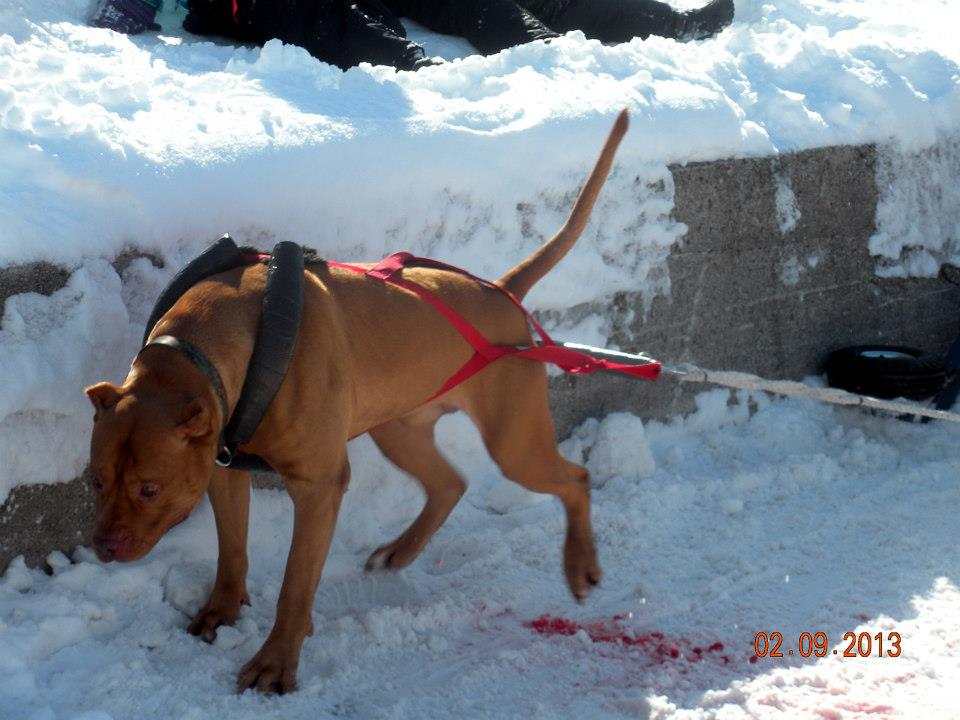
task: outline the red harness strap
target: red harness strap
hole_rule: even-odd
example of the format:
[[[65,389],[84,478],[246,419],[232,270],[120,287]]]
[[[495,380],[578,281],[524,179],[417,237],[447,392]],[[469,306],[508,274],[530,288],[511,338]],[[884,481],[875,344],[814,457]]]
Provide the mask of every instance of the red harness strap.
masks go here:
[[[461,269],[432,259],[416,257],[408,252],[397,252],[369,269],[343,263],[328,261],[329,266],[345,269],[396,285],[412,292],[428,303],[448,320],[451,324],[474,349],[474,355],[456,372],[426,402],[441,396],[501,357],[510,356],[554,364],[566,372],[574,374],[589,373],[601,370],[614,371],[655,381],[659,375],[662,366],[657,362],[641,365],[623,364],[597,358],[556,344],[514,295],[504,288]],[[486,286],[499,290],[522,312],[543,343],[529,348],[492,344],[468,321],[426,288],[402,277],[402,269],[407,266],[429,267],[458,273]]]

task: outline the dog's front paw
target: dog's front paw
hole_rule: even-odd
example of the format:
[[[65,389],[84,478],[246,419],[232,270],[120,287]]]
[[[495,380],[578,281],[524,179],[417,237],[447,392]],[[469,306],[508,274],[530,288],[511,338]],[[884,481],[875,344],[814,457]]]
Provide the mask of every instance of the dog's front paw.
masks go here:
[[[250,605],[250,599],[248,594],[246,592],[234,599],[228,599],[212,595],[205,606],[195,615],[187,629],[191,635],[198,636],[207,643],[213,643],[217,636],[217,629],[222,625],[233,625],[239,617],[241,605]]]
[[[299,648],[293,649],[279,642],[268,639],[260,650],[241,670],[238,676],[237,689],[240,694],[251,687],[261,692],[283,694],[296,690],[297,686],[296,680],[299,657]]]

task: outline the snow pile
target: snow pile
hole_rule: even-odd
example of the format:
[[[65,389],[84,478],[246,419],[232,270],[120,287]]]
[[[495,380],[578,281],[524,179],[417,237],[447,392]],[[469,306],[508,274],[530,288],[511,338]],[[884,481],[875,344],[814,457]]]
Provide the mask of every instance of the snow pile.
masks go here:
[[[186,634],[188,619],[204,600],[215,571],[216,545],[212,514],[206,504],[138,564],[102,566],[84,549],[72,562],[57,552],[50,557],[51,575],[15,564],[0,582],[0,704],[4,718],[64,719],[324,717],[330,715],[391,718],[446,717],[764,717],[779,710],[795,717],[951,716],[959,673],[960,605],[956,429],[937,424],[919,426],[812,403],[714,391],[700,395],[698,412],[667,424],[647,424],[626,414],[585,423],[563,447],[569,458],[587,462],[595,475],[594,523],[605,579],[583,607],[569,598],[561,573],[562,513],[559,503],[515,488],[493,471],[465,420],[450,417],[441,423],[440,440],[472,482],[467,496],[415,564],[398,574],[363,574],[365,554],[400,531],[419,509],[418,493],[362,441],[351,449],[356,469],[314,608],[315,635],[304,643],[298,692],[284,697],[234,696],[235,674],[269,633],[291,530],[291,504],[283,493],[257,490],[253,496],[249,588],[254,603],[211,647]],[[843,657],[845,632],[901,634],[901,656]],[[782,658],[754,658],[754,638],[759,631],[783,634]],[[828,656],[802,658],[798,642],[802,632],[828,634]],[[505,504],[503,486],[526,500]]]
[[[877,185],[881,193],[877,209],[877,232],[870,240],[870,253],[880,258],[877,274],[884,277],[935,277],[944,263],[960,266],[960,143],[960,133],[934,146],[915,153],[905,153],[886,146],[878,156]]]

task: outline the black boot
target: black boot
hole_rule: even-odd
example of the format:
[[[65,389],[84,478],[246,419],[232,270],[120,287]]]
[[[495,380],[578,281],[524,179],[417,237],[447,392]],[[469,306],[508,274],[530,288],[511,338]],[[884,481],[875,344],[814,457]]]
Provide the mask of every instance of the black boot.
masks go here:
[[[700,40],[716,35],[731,23],[734,17],[734,0],[711,0],[708,4],[701,8],[683,13],[677,37],[682,40]]]

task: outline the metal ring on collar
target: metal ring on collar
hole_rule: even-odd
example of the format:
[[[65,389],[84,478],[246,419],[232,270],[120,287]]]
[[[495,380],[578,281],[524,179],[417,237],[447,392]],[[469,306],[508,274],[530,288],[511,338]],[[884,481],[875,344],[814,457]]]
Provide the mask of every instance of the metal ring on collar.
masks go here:
[[[224,444],[217,453],[215,460],[216,465],[220,467],[226,468],[230,467],[234,457],[232,450]]]

